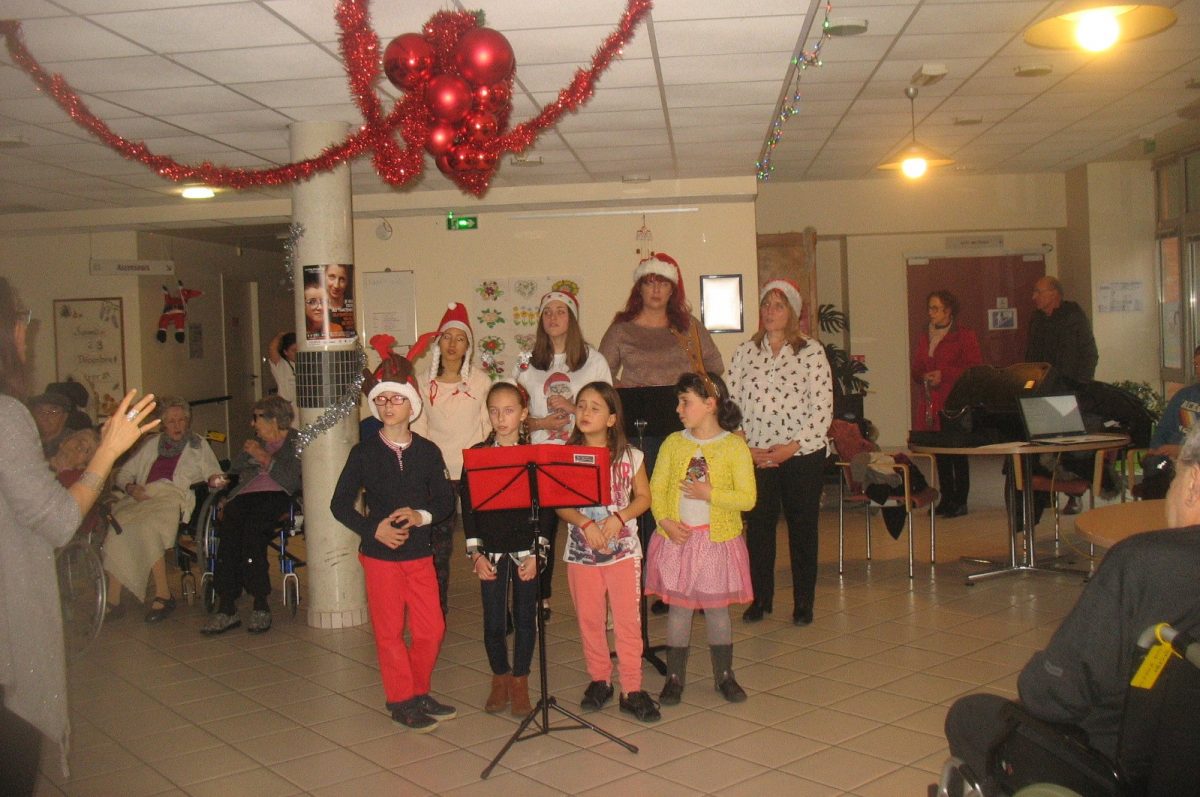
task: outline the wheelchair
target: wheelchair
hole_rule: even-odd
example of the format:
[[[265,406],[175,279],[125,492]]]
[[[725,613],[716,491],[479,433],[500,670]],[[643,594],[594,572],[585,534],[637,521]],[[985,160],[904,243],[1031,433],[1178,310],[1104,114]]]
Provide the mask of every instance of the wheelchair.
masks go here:
[[[78,659],[99,635],[105,618],[107,591],[107,576],[103,568],[101,550],[109,529],[118,534],[123,531],[111,512],[113,499],[107,495],[85,518],[73,538],[56,552],[55,562],[60,598],[65,649],[68,660]]]
[[[181,593],[190,605],[199,596],[207,613],[212,613],[217,607],[215,576],[220,538],[218,516],[221,502],[229,492],[229,487],[219,490],[209,490],[206,485],[195,485],[197,504],[192,518],[182,526],[176,545],[176,557],[181,573]],[[281,576],[284,605],[295,617],[301,600],[298,570],[306,565],[305,561],[287,549],[290,540],[303,534],[304,519],[301,495],[292,495],[288,511],[278,519],[268,547],[277,552]],[[192,570],[193,563],[202,568],[199,585]],[[191,536],[195,547],[190,547],[181,540],[183,536]]]
[[[1163,670],[1145,686],[1128,688],[1120,725],[1118,752],[1115,762],[1088,745],[1080,729],[1041,721],[1016,703],[1007,704],[1001,713],[1006,727],[988,750],[987,773],[1005,795],[1080,795],[1087,797],[1179,796],[1200,794],[1200,642],[1164,623],[1146,628],[1138,639],[1139,664],[1158,639],[1169,648]],[[952,757],[945,762],[938,784],[929,788],[935,797],[981,797],[984,793],[974,772],[960,759]]]

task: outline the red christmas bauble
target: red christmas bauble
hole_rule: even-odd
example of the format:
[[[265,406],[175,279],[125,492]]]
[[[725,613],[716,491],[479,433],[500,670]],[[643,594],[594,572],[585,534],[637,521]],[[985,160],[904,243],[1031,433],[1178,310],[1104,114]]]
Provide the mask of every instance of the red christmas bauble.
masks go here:
[[[471,106],[472,98],[470,88],[466,82],[460,78],[445,74],[439,74],[429,80],[426,90],[426,103],[434,117],[445,122],[454,123],[462,119]]]
[[[450,161],[450,157],[449,153],[444,153],[435,157],[435,164],[442,173],[449,177],[453,176],[454,172]]]
[[[466,115],[463,123],[466,129],[468,141],[475,144],[481,144],[495,137],[498,130],[498,121],[493,114],[481,111],[472,111]]]
[[[466,146],[458,146],[450,150],[448,157],[450,166],[453,171],[458,173],[470,171],[474,168],[474,150]]]
[[[511,75],[515,66],[515,57],[511,46],[505,37],[497,31],[489,28],[475,28],[462,36],[454,52],[454,63],[461,75],[473,85],[488,85],[504,80]]]
[[[384,53],[383,62],[385,74],[391,83],[402,90],[410,91],[419,87],[431,78],[434,59],[434,49],[421,35],[414,33],[407,33],[396,37],[388,45]]]
[[[428,152],[436,157],[445,154],[453,145],[459,129],[453,124],[446,122],[440,122],[435,124],[430,128],[425,146]]]
[[[477,171],[484,172],[489,172],[495,168],[499,157],[495,153],[482,149],[477,149],[472,152],[473,169]]]

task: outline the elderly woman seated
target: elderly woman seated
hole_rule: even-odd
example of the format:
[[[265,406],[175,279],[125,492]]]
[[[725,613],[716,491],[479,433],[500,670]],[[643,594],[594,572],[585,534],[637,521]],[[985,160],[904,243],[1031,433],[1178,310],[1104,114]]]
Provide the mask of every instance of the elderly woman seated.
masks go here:
[[[177,397],[163,397],[158,400],[163,432],[146,438],[117,471],[114,484],[124,495],[113,507],[113,515],[123,530],[122,535],[108,535],[104,550],[104,566],[109,575],[108,598],[108,616],[117,617],[125,612],[120,603],[122,585],[127,586],[139,599],[143,596],[148,574],[153,576],[154,593],[145,622],[159,622],[175,609],[175,600],[168,587],[164,552],[173,546],[181,520],[191,516],[196,499],[190,485],[221,476],[221,467],[206,440],[191,432],[191,411],[187,401]]]
[[[290,428],[294,415],[291,403],[276,395],[259,400],[254,406],[252,423],[256,438],[247,441],[232,463],[230,477],[236,481],[225,502],[217,525],[219,537],[214,585],[218,600],[217,612],[201,630],[206,635],[220,634],[241,625],[235,605],[243,590],[254,598],[247,630],[253,634],[270,630],[272,620],[267,600],[271,589],[266,554],[268,543],[280,519],[289,509],[291,498],[301,488],[301,466],[297,449],[297,431]]]

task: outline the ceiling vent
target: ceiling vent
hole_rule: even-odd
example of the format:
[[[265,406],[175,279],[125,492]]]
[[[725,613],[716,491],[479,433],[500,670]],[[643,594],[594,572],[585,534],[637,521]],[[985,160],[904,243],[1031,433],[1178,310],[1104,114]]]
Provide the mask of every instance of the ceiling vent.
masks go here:
[[[910,85],[921,87],[929,86],[943,79],[948,73],[948,67],[944,64],[932,63],[925,63],[911,76]]]

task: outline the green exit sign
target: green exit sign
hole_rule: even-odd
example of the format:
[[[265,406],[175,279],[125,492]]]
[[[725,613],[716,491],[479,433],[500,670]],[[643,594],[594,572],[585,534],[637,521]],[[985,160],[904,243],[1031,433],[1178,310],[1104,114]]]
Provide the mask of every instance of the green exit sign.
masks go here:
[[[453,214],[448,214],[446,224],[447,230],[472,230],[477,229],[478,224],[477,217],[471,216],[456,216]]]

